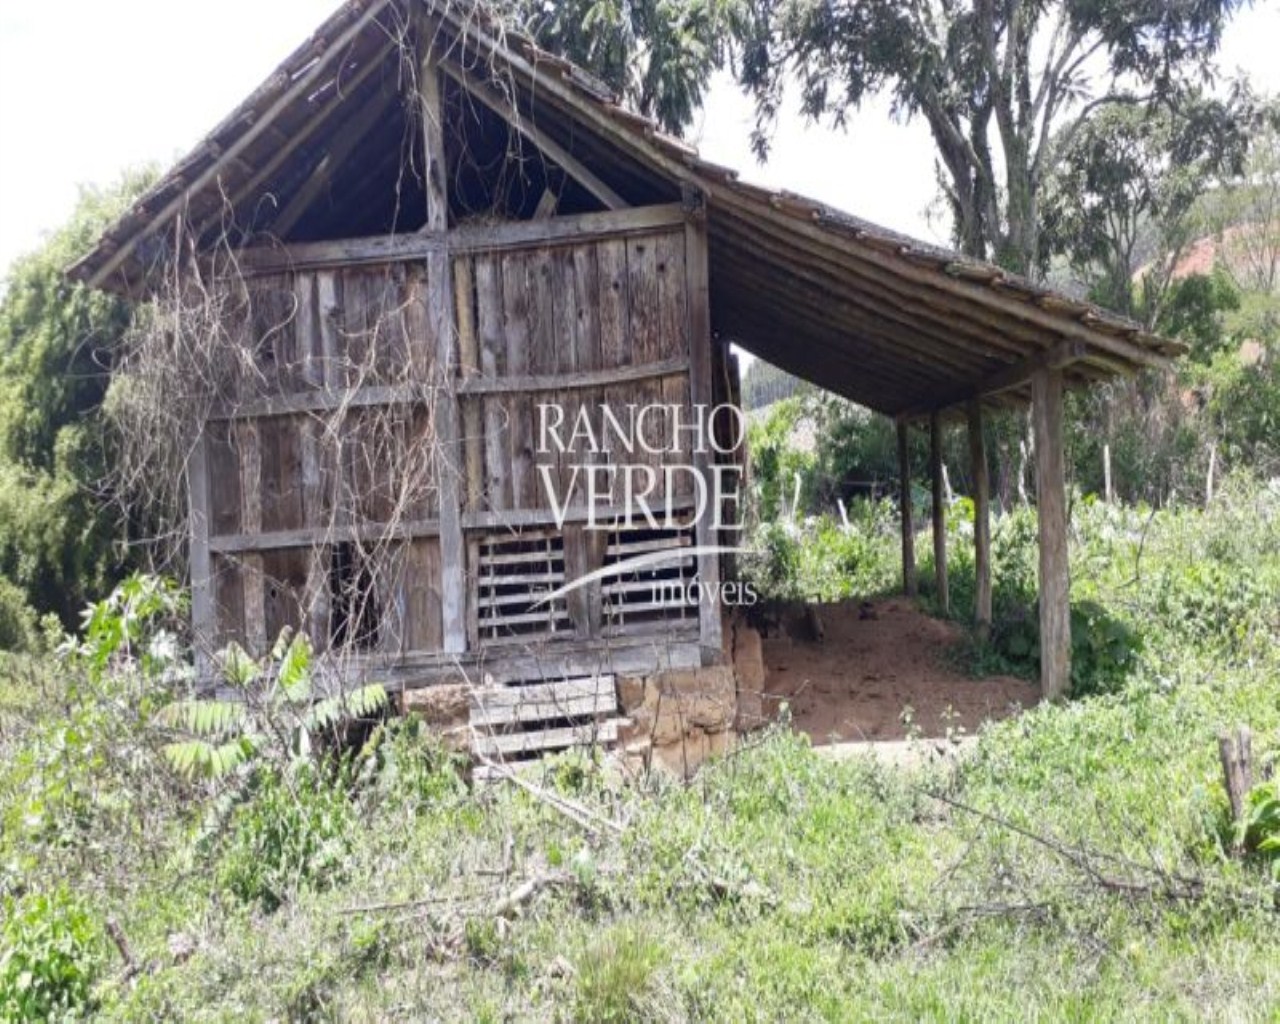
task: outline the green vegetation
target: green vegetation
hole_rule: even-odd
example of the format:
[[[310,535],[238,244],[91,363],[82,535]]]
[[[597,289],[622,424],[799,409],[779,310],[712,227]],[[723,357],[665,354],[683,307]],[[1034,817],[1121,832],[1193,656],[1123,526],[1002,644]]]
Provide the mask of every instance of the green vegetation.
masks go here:
[[[86,632],[55,661],[10,656],[0,686],[0,895],[7,909],[0,963],[0,1020],[43,1014],[101,1019],[515,1019],[636,1020],[1041,1017],[1267,1019],[1280,1009],[1280,861],[1276,783],[1259,780],[1246,821],[1232,825],[1217,763],[1216,732],[1238,722],[1250,724],[1260,767],[1280,751],[1280,490],[1234,477],[1210,509],[1145,510],[1076,502],[1075,599],[1091,645],[1073,704],[1040,707],[982,731],[975,754],[959,768],[886,769],[868,760],[830,761],[780,725],[687,785],[624,782],[613,767],[580,754],[548,760],[523,785],[469,785],[464,766],[412,719],[381,719],[376,698],[302,727],[284,694],[310,685],[306,644],[286,639],[261,666],[236,653],[224,660],[261,722],[294,723],[241,758],[185,757],[181,744],[261,734],[208,702],[190,702],[176,627],[183,595],[153,580],[133,579],[89,613]],[[814,521],[788,540],[803,568],[817,546],[859,552],[823,577],[782,578],[835,597],[894,586],[892,513],[869,502],[851,514],[851,528]],[[996,572],[1012,609],[1033,584],[1032,514],[1022,509],[997,523]],[[967,518],[953,515],[957,615],[969,599],[963,555]],[[1017,663],[1020,650],[1011,638],[984,655]],[[108,922],[117,924],[131,962],[124,962]],[[1123,644],[1098,624],[1125,627]]]
[[[107,389],[114,347],[129,325],[132,310],[123,300],[69,283],[62,271],[87,249],[154,177],[149,171],[126,175],[115,188],[85,192],[71,219],[36,252],[14,263],[0,287],[0,575],[13,586],[0,590],[0,649],[28,649],[37,638],[24,604],[40,613],[54,613],[69,627],[87,601],[108,590],[124,571],[126,528],[122,514],[109,509],[104,491],[109,462],[99,411]]]

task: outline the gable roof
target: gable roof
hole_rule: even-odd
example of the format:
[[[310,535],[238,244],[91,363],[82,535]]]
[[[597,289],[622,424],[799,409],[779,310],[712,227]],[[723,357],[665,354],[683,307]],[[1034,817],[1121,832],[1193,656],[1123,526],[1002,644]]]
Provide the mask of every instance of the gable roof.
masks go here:
[[[1062,368],[1070,385],[1163,365],[1183,349],[1129,321],[986,264],[885,229],[810,199],[741,182],[734,171],[700,159],[696,150],[620,104],[607,87],[573,63],[547,54],[523,36],[501,30],[482,7],[408,0],[433,17],[438,45],[451,72],[462,76],[501,75],[505,94],[521,117],[632,203],[658,202],[696,191],[705,203],[708,226],[712,319],[716,332],[788,371],[890,416],[914,416],[976,398],[1001,403],[1029,401],[1029,375],[1042,365]],[[378,126],[378,90],[396,82],[410,18],[402,0],[350,0],[126,214],[67,272],[76,280],[125,292],[141,290],[149,266],[161,263],[178,217],[199,237],[225,223],[228,197],[274,209],[303,187],[312,171],[355,130]]]

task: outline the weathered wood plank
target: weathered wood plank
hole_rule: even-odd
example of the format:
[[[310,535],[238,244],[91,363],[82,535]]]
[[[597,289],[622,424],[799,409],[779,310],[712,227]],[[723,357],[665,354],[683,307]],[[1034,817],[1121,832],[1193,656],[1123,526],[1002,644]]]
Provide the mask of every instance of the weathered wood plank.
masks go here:
[[[1032,414],[1036,447],[1038,526],[1039,530],[1041,693],[1046,700],[1064,695],[1069,688],[1071,668],[1070,597],[1063,430],[1063,387],[1062,370],[1046,369],[1038,370],[1032,378],[1033,390]]]
[[[567,216],[541,221],[519,221],[490,225],[462,225],[446,232],[429,228],[417,233],[244,249],[237,257],[245,275],[271,274],[287,270],[310,270],[424,260],[433,252],[447,250],[454,255],[486,253],[543,247],[549,245],[607,239],[683,225],[684,211],[680,204],[665,204],[628,209]]]
[[[454,261],[455,314],[458,327],[460,375],[458,395],[465,396],[467,382],[478,378],[480,371],[479,341],[476,328],[475,295],[473,267],[470,257],[464,256]],[[481,404],[476,399],[462,403],[463,444],[465,451],[465,476],[466,510],[475,511],[481,508],[484,492],[484,442]]]
[[[690,402],[694,405],[711,406],[713,391],[711,364],[711,326],[708,253],[705,208],[700,207],[685,220],[685,270],[687,283]],[[721,606],[714,600],[701,600],[699,604],[699,627],[704,660],[714,664],[723,659]],[[705,554],[700,557],[698,574],[701,582],[714,593],[720,582],[720,561],[718,556]],[[710,516],[704,513],[695,524],[695,535],[700,546],[716,545],[720,538],[712,531]],[[711,461],[704,445],[704,451],[695,454],[695,465],[709,487]]]
[[[508,376],[494,378],[474,377],[459,386],[459,393],[463,395],[478,395],[570,390],[584,390],[619,384],[642,382],[686,375],[690,363],[687,357],[674,357],[651,363],[607,369],[534,375]]]
[[[522,707],[546,706],[552,712],[544,717],[568,717],[554,713],[557,702],[587,698],[600,702],[602,713],[617,709],[615,678],[612,674],[605,674],[563,679],[550,682],[516,686],[486,686],[473,688],[468,695],[473,712]]]
[[[210,550],[220,554],[259,552],[290,548],[304,548],[323,543],[353,541],[363,544],[374,544],[384,541],[437,536],[439,532],[439,520],[398,520],[392,523],[366,522],[356,524],[323,524],[315,527],[266,533],[214,535],[209,538]]]
[[[503,328],[504,294],[500,266],[496,258],[481,255],[475,261],[475,279],[479,334],[480,368],[483,379],[494,379],[506,371],[506,341]],[[503,401],[486,397],[483,402],[485,495],[488,509],[508,509],[512,507],[510,468],[510,425],[505,421]]]
[[[523,377],[529,372],[531,356],[531,293],[535,288],[528,259],[523,255],[507,255],[502,258],[501,269],[505,318],[504,331],[506,346],[506,373]],[[532,466],[531,407],[514,395],[503,406],[508,444],[507,459],[509,470],[511,501],[509,508],[528,507],[525,496],[532,492],[534,477]]]
[[[241,526],[246,535],[261,534],[261,454],[258,422],[250,420],[236,424],[236,439],[240,468]],[[267,633],[265,620],[263,566],[262,555],[246,553],[241,560],[241,573],[243,581],[244,640],[249,652],[261,657],[266,651]]]
[[[212,665],[209,655],[217,633],[217,618],[213,592],[212,567],[209,544],[211,513],[206,433],[203,429],[194,444],[187,465],[188,511],[190,527],[189,570],[191,588],[191,611],[198,675],[205,676],[210,672]]]
[[[602,745],[616,743],[618,732],[616,718],[598,723],[488,737],[479,736],[475,738],[474,749],[480,755],[490,757],[515,755],[555,749],[596,744]]]
[[[442,247],[427,254],[428,319],[436,340],[436,378],[443,385],[438,389],[435,416],[437,442],[442,449],[441,470],[438,478],[444,650],[452,654],[466,651],[465,551],[461,525],[462,506],[460,429],[455,374],[455,330],[450,257]],[[423,129],[424,178],[427,202],[426,230],[444,233],[448,228],[447,167],[441,82],[437,58],[428,41],[419,55],[419,87]],[[428,28],[424,39],[431,39]]]

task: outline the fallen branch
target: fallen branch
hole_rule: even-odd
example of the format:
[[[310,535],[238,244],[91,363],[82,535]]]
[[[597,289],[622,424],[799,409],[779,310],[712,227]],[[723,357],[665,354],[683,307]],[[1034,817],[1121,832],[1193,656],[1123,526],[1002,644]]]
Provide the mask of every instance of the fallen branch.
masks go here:
[[[1124,857],[1063,842],[1053,837],[1039,834],[998,815],[976,808],[939,792],[922,789],[924,795],[1011,832],[1047,849],[1082,872],[1099,888],[1132,897],[1162,898],[1172,902],[1191,903],[1201,901],[1210,895],[1210,880],[1169,872],[1158,866],[1141,864]],[[1240,906],[1279,908],[1250,894],[1219,886],[1217,894]],[[1104,872],[1095,863],[1100,862],[1155,877],[1155,879],[1131,879]]]
[[[531,900],[544,889],[576,884],[577,878],[568,871],[554,871],[529,878],[496,902],[491,909],[491,916],[498,918],[506,918]]]
[[[521,777],[507,766],[480,756],[479,761],[493,777],[511,782],[571,820],[580,827],[594,835],[599,835],[604,829],[619,835],[625,831],[624,826],[615,821],[596,814],[584,806],[536,785]]]

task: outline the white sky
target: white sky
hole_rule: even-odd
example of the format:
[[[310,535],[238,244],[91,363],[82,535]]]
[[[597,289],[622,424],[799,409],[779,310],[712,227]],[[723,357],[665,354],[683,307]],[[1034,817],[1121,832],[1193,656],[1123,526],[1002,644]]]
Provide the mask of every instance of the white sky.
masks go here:
[[[336,6],[337,0],[223,0],[211,5],[181,0],[0,0],[0,275],[16,256],[35,246],[72,211],[79,185],[112,182],[124,168],[152,160],[166,166],[190,148],[263,80]],[[747,179],[809,195],[881,224],[933,241],[946,242],[946,221],[931,223],[925,212],[936,195],[931,141],[923,124],[893,125],[883,104],[872,105],[855,117],[846,133],[805,125],[795,114],[783,119],[768,166],[758,166],[750,151],[751,106],[725,77],[718,80],[691,135],[705,158],[739,169]],[[1221,57],[1224,68],[1244,68],[1263,91],[1280,92],[1280,3],[1260,0],[1231,24]]]

